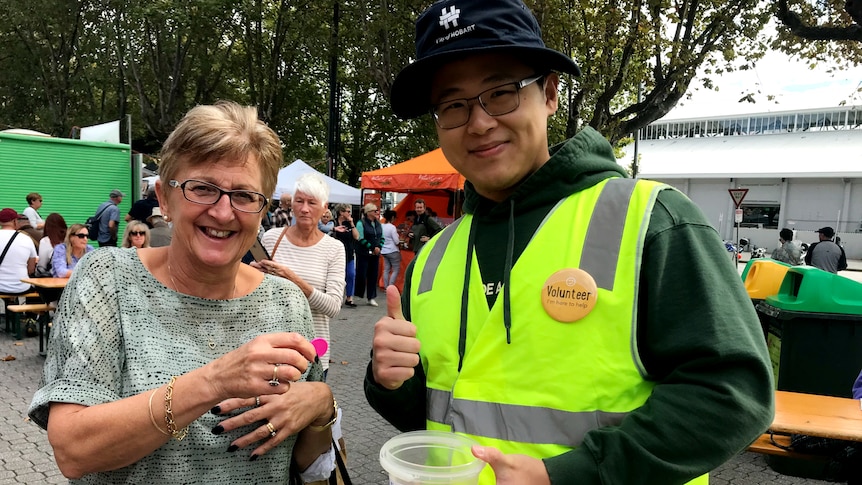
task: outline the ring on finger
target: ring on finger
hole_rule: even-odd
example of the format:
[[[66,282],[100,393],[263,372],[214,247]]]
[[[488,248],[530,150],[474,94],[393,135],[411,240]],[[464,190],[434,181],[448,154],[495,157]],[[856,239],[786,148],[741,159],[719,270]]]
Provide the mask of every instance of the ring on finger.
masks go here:
[[[274,366],[272,379],[268,381],[269,385],[273,387],[275,387],[279,385],[278,372],[278,364],[275,364]]]
[[[258,397],[255,397],[255,406],[257,407],[261,407],[260,396],[256,396]]]
[[[277,431],[271,423],[267,422],[266,425],[267,429],[269,430],[270,434],[271,437],[275,437],[277,433]]]

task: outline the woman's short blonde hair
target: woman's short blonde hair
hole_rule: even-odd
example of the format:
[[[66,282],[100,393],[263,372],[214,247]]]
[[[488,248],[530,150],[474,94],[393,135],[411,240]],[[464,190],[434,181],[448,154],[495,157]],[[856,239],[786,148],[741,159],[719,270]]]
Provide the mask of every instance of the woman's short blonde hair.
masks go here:
[[[133,247],[131,240],[131,231],[142,231],[145,233],[144,238],[144,243],[142,247],[146,248],[150,246],[150,231],[148,226],[140,221],[134,220],[129,222],[126,226],[124,233],[122,245],[123,248],[128,248]]]
[[[363,208],[363,213],[366,213],[377,210],[378,208],[375,204],[371,203],[367,203]]]
[[[249,156],[253,155],[257,157],[262,180],[262,191],[267,198],[271,197],[275,188],[278,171],[282,164],[283,158],[281,143],[274,131],[258,118],[257,111],[254,107],[242,106],[234,102],[224,101],[211,105],[200,105],[193,108],[183,117],[163,145],[160,156],[159,174],[164,184],[173,179],[182,168],[226,160],[247,163]]]

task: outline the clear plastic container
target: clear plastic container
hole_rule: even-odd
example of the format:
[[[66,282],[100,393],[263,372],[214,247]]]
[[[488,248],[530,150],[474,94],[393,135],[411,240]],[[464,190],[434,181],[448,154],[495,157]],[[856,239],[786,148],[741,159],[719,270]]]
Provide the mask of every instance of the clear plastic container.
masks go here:
[[[471,446],[479,444],[471,439],[457,434],[437,431],[415,431],[399,435],[386,442],[381,449],[379,457],[381,465],[389,474],[389,485],[422,485],[429,484],[476,485],[485,463],[472,455]]]

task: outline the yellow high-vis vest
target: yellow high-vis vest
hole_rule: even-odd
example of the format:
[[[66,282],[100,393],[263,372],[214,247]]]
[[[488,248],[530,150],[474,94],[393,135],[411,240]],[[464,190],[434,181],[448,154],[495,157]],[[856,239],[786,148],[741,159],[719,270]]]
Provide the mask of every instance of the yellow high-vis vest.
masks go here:
[[[520,453],[541,459],[556,456],[580,446],[587,431],[620,424],[629,413],[645,403],[655,384],[647,379],[637,351],[636,316],[639,276],[644,239],[657,194],[671,187],[654,182],[618,178],[607,180],[564,199],[547,215],[511,269],[509,294],[511,305],[511,340],[508,344],[503,315],[504,297],[502,290],[489,310],[485,293],[497,289],[484,287],[476,257],[468,248],[472,216],[466,215],[427,243],[415,260],[411,282],[410,311],[421,345],[421,361],[426,374],[427,393],[426,428],[458,432],[507,453]],[[591,274],[597,286],[596,307],[581,319],[567,324],[553,319],[542,305],[542,293],[551,274],[573,267]],[[463,310],[466,323],[463,357],[458,353]],[[480,484],[495,484],[490,466],[480,476]],[[465,286],[468,253],[472,255],[469,281]],[[689,483],[708,484],[707,474]],[[464,294],[468,302],[462,309]]]

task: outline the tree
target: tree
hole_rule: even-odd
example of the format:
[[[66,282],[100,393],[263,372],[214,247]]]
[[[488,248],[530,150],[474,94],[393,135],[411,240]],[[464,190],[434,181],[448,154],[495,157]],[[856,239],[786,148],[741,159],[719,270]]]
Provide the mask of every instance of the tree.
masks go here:
[[[779,0],[775,6],[776,15],[785,28],[779,30],[772,43],[772,47],[792,55],[796,55],[810,60],[812,65],[823,63],[840,68],[858,64],[862,58],[862,0],[819,0],[815,1],[795,0]]]
[[[706,66],[707,77],[701,81],[706,88],[714,88],[713,77],[733,69],[733,64],[740,60],[751,61],[761,57],[766,45],[755,40],[769,17],[769,10],[755,0],[687,0],[681,1],[653,0],[630,0],[595,2],[587,0],[534,0],[529,2],[542,26],[547,44],[565,52],[572,53],[582,69],[581,78],[564,83],[562,95],[566,137],[571,136],[585,123],[616,142],[668,113],[685,94],[700,68]],[[636,96],[639,85],[643,85],[643,99],[637,103]]]

